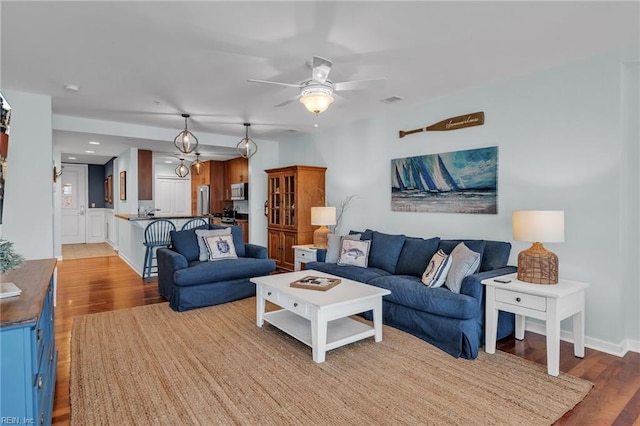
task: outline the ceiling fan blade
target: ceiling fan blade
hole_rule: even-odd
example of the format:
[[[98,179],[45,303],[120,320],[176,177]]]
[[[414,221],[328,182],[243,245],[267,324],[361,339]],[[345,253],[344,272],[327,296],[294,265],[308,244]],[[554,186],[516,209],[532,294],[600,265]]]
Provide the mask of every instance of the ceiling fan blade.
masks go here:
[[[288,104],[300,98],[300,95],[298,95],[294,97],[278,104],[273,107],[280,107]]]
[[[262,83],[278,85],[290,87],[300,88],[303,87],[299,84],[286,83],[270,81],[261,80],[253,79],[249,79],[248,82]]]
[[[334,90],[337,91],[362,90],[370,89],[383,88],[386,86],[387,80],[386,78],[374,78],[376,79],[357,80],[349,81],[334,83]]]
[[[322,83],[324,83],[327,79],[332,66],[332,61],[315,55],[312,59],[312,80]]]

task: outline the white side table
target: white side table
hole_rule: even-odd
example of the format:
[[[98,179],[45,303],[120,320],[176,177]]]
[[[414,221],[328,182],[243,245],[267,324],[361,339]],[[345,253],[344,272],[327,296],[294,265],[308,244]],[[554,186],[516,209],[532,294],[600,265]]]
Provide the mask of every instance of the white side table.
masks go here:
[[[291,247],[294,249],[294,271],[301,271],[301,264],[309,262],[315,262],[317,259],[317,248],[312,243],[307,245],[295,245]]]
[[[519,340],[524,339],[526,316],[546,321],[547,369],[549,375],[558,376],[559,372],[560,330],[560,321],[573,316],[574,356],[584,358],[584,328],[585,290],[590,284],[560,279],[556,285],[533,284],[519,281],[516,273],[481,281],[486,287],[485,352],[495,354],[497,331],[498,310],[515,313],[515,337]],[[495,281],[496,278],[502,278],[511,279],[510,283],[500,283]]]

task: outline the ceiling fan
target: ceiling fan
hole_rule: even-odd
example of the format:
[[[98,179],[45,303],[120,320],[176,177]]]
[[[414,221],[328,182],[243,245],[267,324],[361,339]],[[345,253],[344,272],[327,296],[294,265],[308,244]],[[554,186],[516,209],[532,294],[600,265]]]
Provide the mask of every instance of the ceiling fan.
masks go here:
[[[356,90],[362,90],[385,87],[387,78],[379,78],[360,80],[355,80],[335,83],[327,78],[333,64],[330,60],[315,55],[307,64],[312,70],[311,78],[298,83],[287,83],[253,79],[249,79],[248,82],[264,83],[292,87],[299,89],[298,95],[279,104],[274,107],[280,107],[299,99],[309,111],[317,115],[325,111],[333,101],[333,96],[334,92]]]

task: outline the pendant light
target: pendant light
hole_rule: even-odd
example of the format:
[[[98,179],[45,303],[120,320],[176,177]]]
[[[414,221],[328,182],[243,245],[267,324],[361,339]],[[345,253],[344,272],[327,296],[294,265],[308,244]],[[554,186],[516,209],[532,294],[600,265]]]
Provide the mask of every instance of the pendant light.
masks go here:
[[[184,163],[184,159],[180,157],[180,165],[175,169],[175,173],[181,178],[182,178],[186,177],[189,173],[189,169]]]
[[[198,152],[195,153],[196,157],[196,161],[195,159],[190,165],[196,175],[200,175],[203,172],[204,168],[204,164],[199,158],[201,154]]]
[[[174,140],[174,144],[179,151],[183,153],[188,154],[192,152],[197,148],[198,144],[198,139],[188,130],[187,125],[187,119],[191,116],[188,114],[182,114],[182,116],[185,120],[185,126],[184,130],[179,133]]]
[[[246,129],[245,133],[245,137],[239,141],[236,147],[239,154],[244,158],[248,159],[252,157],[256,153],[258,149],[257,144],[253,140],[248,137],[248,129],[251,124],[249,123],[243,123]]]

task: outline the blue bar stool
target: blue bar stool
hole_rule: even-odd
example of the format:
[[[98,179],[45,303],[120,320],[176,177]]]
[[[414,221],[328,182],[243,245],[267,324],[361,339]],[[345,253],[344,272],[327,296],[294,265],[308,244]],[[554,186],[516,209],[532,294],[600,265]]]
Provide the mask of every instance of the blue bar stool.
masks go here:
[[[154,248],[163,247],[168,247],[171,243],[170,232],[176,230],[174,223],[166,219],[159,219],[151,222],[146,226],[144,233],[144,241],[143,243],[146,248],[143,272],[143,277],[146,282],[149,282],[152,268],[153,259],[155,259]],[[156,272],[157,270],[157,263],[156,265]]]
[[[188,221],[182,226],[181,230],[187,230],[200,227],[200,226],[204,226],[208,225],[208,222],[203,218],[195,218]]]

